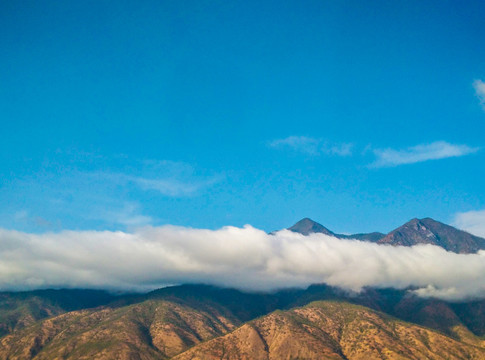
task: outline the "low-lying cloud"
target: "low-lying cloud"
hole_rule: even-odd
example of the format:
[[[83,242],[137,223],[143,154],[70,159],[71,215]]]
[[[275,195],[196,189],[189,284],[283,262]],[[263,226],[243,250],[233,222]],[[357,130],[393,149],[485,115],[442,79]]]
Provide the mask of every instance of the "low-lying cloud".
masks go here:
[[[321,234],[305,236],[285,230],[270,234],[247,225],[243,228],[227,227],[217,230],[195,229],[171,226],[142,228],[133,233],[102,231],[65,231],[57,233],[33,234],[0,229],[0,290],[14,290],[53,287],[74,287],[128,290],[147,290],[171,284],[190,283],[202,283],[233,287],[246,290],[269,290],[288,287],[304,287],[314,283],[323,283],[357,291],[366,286],[405,288],[409,286],[419,287],[418,293],[424,296],[436,296],[449,299],[485,296],[485,252],[467,255],[451,253],[433,245],[421,245],[413,247],[394,247],[353,240],[343,240]]]

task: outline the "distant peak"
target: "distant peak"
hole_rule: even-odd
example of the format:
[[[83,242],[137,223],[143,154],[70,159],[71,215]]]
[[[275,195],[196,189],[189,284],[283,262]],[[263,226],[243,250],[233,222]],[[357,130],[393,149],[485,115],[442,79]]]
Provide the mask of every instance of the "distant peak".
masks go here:
[[[440,222],[429,217],[427,217],[420,220],[420,221],[424,223],[430,223],[446,225],[446,224]]]
[[[289,228],[287,229],[294,232],[300,233],[304,235],[308,235],[312,233],[323,233],[329,235],[334,235],[334,233],[320,224],[307,217],[302,219]]]
[[[295,225],[300,224],[305,224],[309,223],[314,224],[318,224],[318,223],[311,219],[307,217],[304,218],[298,221]]]
[[[474,253],[481,249],[485,249],[485,239],[477,237],[431,218],[427,217],[422,219],[414,218],[403,225],[392,231],[377,242],[381,244],[388,244],[404,246],[411,246],[419,244],[429,244],[439,246],[448,251],[452,251],[458,253]]]
[[[413,218],[406,223],[407,224],[413,224],[421,222],[421,220],[417,218]]]
[[[427,217],[420,219],[418,218],[414,218],[410,220],[402,226],[411,225],[429,225],[427,224],[441,225],[445,226],[447,224],[444,224],[429,217]]]
[[[408,223],[418,222],[425,223],[427,222],[440,223],[440,222],[434,219],[429,217],[425,217],[425,218],[418,219],[420,218],[414,218],[408,221]]]

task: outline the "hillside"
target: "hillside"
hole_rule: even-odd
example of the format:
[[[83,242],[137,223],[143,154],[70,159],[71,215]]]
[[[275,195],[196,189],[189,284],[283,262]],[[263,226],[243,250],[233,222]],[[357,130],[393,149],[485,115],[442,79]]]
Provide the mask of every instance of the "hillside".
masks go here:
[[[6,336],[0,340],[0,359],[53,359],[58,358],[71,359],[165,359],[183,351],[196,344],[232,330],[240,323],[236,318],[228,316],[224,309],[206,306],[205,311],[166,301],[148,300],[143,302],[118,308],[104,307],[97,309],[74,311],[47,319]]]
[[[4,292],[0,293],[0,337],[10,332],[33,324],[37,321],[47,317],[61,314],[69,311],[94,307],[106,304],[116,299],[116,297],[104,291],[72,289],[74,290],[42,290],[18,292]]]
[[[244,325],[231,333],[199,345],[174,358],[178,360],[192,360],[229,359],[233,360],[260,359],[344,359],[348,360],[377,359],[485,359],[485,348],[457,341],[432,330],[408,323],[403,322],[361,306],[338,302],[316,302],[303,307],[284,312],[278,311]],[[477,344],[483,345],[478,339]]]
[[[221,306],[204,305],[204,310],[182,304],[182,299],[177,302],[154,299],[119,307],[103,307],[87,310],[77,310],[43,320],[0,339],[0,359],[147,359],[252,359],[323,359],[376,359],[380,358],[397,359],[485,359],[484,342],[461,326],[457,326],[454,339],[434,330],[402,321],[369,308],[340,301],[321,301],[284,311],[278,310],[248,322],[243,323]]]
[[[304,290],[290,289],[270,294],[258,293],[245,293],[237,290],[198,285],[184,285],[160,289],[147,294],[121,296],[104,306],[54,314],[46,319],[27,324],[0,339],[0,359],[50,359],[55,358],[78,359],[98,358],[103,359],[165,359],[193,348],[194,354],[202,358],[211,358],[205,347],[199,348],[196,344],[215,338],[216,349],[222,347],[246,354],[249,350],[259,353],[261,344],[274,342],[273,347],[278,351],[272,355],[265,350],[261,353],[277,359],[286,348],[277,348],[287,343],[289,353],[300,353],[301,358],[323,351],[330,358],[350,358],[346,349],[354,341],[362,342],[356,333],[354,320],[360,317],[365,320],[365,328],[371,323],[377,327],[368,331],[376,336],[374,341],[386,351],[394,353],[419,350],[430,336],[454,351],[464,346],[466,354],[475,354],[468,346],[483,346],[479,336],[485,334],[485,301],[450,303],[441,300],[420,298],[404,290],[367,288],[359,294],[348,293],[336,288],[324,285],[314,285]],[[332,331],[347,332],[348,342],[336,344],[331,335]],[[334,319],[339,310],[340,328],[321,327],[320,323],[330,324],[328,319]],[[406,330],[381,339],[396,323]],[[238,343],[244,335],[249,347],[245,351]],[[368,356],[375,345],[356,351]],[[271,334],[271,339],[258,340],[258,334]],[[405,342],[421,342],[416,349]],[[65,297],[66,290],[51,293]],[[353,319],[350,325],[341,322]],[[360,335],[367,339],[368,333]],[[230,333],[227,338],[219,337]],[[241,325],[235,332],[229,333]]]

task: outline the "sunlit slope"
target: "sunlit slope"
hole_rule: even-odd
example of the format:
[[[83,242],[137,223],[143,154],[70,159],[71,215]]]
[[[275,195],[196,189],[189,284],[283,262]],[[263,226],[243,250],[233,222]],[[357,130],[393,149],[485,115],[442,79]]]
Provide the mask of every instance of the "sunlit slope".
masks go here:
[[[304,307],[282,312],[278,311],[245,324],[229,334],[198,345],[173,359],[179,360],[246,359],[345,359],[352,360],[391,359],[485,359],[485,348],[458,341],[430,329],[404,322],[361,306],[340,302],[315,302]]]
[[[185,350],[194,345],[234,329],[238,323],[236,319],[225,317],[220,309],[207,307],[203,311],[167,301],[155,300],[148,300],[143,302],[118,308],[107,307],[90,310],[74,311],[42,321],[34,325],[6,336],[0,340],[0,359],[167,359]]]

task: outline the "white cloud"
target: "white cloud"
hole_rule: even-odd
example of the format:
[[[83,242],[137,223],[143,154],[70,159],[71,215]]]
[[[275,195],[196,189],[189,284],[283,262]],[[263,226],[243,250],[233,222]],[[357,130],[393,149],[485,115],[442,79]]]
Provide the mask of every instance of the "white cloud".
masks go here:
[[[479,100],[479,101],[485,111],[485,82],[484,82],[481,80],[476,80],[473,82],[473,86],[475,90],[475,93]]]
[[[89,287],[134,290],[147,290],[168,284],[187,283],[203,283],[255,290],[262,290],[298,286],[303,287],[313,283],[325,283],[347,289],[358,290],[365,286],[406,288],[413,285],[421,289],[418,294],[425,296],[434,295],[449,299],[485,296],[485,277],[476,275],[485,273],[485,251],[474,254],[455,254],[431,245],[421,245],[413,247],[395,247],[352,240],[343,240],[320,234],[305,236],[285,230],[271,235],[247,225],[243,228],[227,227],[217,230],[196,229],[168,226],[143,228],[131,233],[103,231],[65,231],[58,233],[32,234],[0,229],[0,290],[47,287]]]
[[[369,166],[374,167],[391,167],[405,164],[409,164],[453,157],[459,157],[476,152],[480,149],[476,147],[470,147],[466,145],[459,145],[453,144],[443,141],[438,141],[430,144],[423,144],[399,150],[393,149],[374,149],[373,151],[376,157],[376,161]]]
[[[290,136],[283,139],[277,139],[269,142],[269,146],[275,148],[289,148],[295,151],[315,156],[319,155],[352,156],[352,149],[353,145],[348,143],[338,144],[331,144],[321,139],[302,136]]]
[[[459,228],[469,232],[477,236],[484,237],[485,239],[485,210],[481,210],[479,211],[470,211],[456,214],[453,221],[453,225]]]

